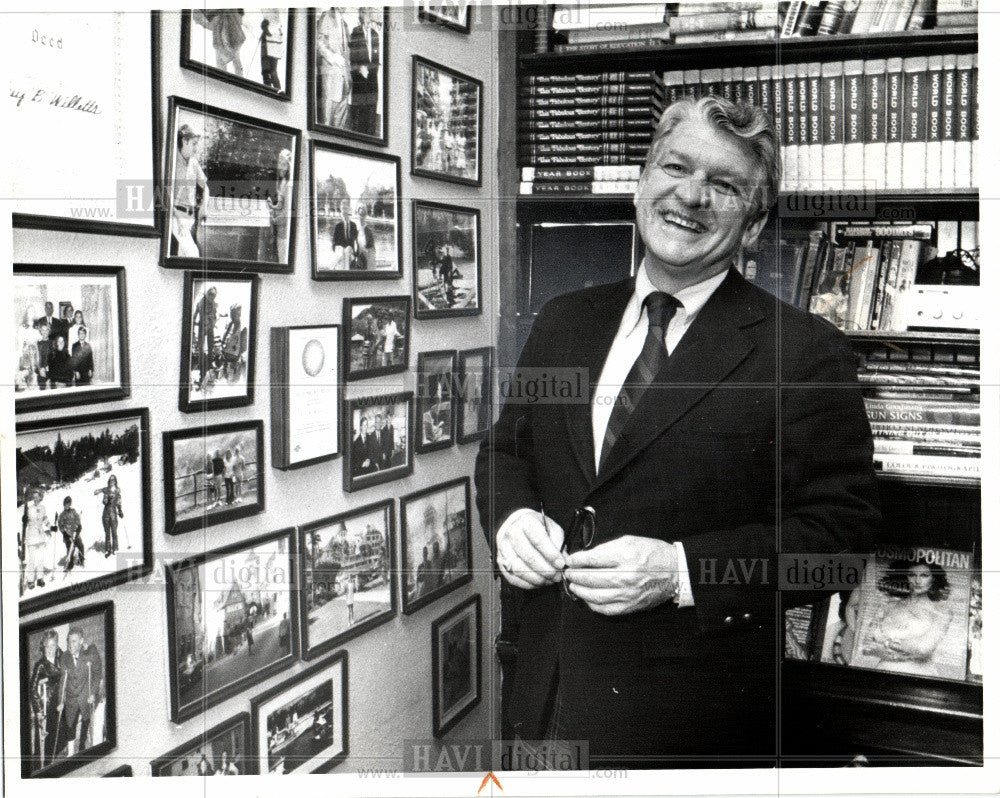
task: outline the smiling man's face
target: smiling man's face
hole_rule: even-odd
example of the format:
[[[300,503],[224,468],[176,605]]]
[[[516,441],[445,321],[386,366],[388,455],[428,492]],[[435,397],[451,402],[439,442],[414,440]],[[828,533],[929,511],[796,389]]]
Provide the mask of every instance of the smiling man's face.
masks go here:
[[[762,176],[749,146],[740,139],[693,115],[678,123],[670,134],[658,142],[653,157],[643,172],[635,197],[637,225],[646,247],[646,265],[651,281],[659,287],[674,292],[725,271],[743,248],[755,241],[766,221],[753,201],[757,197]]]

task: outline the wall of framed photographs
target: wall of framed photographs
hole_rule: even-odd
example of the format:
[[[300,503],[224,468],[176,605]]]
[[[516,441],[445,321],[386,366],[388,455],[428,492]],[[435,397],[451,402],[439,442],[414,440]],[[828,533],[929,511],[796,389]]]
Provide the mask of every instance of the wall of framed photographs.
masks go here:
[[[489,416],[498,252],[494,224],[496,127],[492,93],[496,26],[419,14],[416,3],[369,13],[243,12],[240,46],[216,46],[234,37],[233,21],[205,12],[162,12],[151,23],[154,169],[137,196],[161,192],[162,210],[142,223],[86,224],[87,209],[15,219],[12,252],[25,288],[15,291],[15,341],[36,352],[35,362],[17,363],[17,456],[17,487],[4,479],[4,519],[23,529],[20,580],[5,575],[5,597],[21,592],[22,684],[5,668],[5,688],[26,700],[6,703],[8,717],[29,739],[24,775],[102,776],[129,767],[135,776],[267,770],[349,772],[403,760],[403,740],[434,740],[446,732],[482,739],[491,735],[489,623],[494,605],[492,569],[468,483]],[[105,711],[70,728],[26,697],[40,695],[48,628],[62,651],[79,645],[89,691]],[[75,365],[73,343],[92,343],[94,365],[45,371],[57,328]],[[456,646],[464,651],[464,673],[447,685],[431,669]],[[338,42],[352,65],[349,108],[331,55]],[[310,756],[278,755],[301,736],[303,710],[310,713]],[[122,37],[135,27],[110,20],[108,39],[129,52],[150,48]],[[71,41],[53,14],[37,25]],[[97,667],[114,695],[96,695]]]

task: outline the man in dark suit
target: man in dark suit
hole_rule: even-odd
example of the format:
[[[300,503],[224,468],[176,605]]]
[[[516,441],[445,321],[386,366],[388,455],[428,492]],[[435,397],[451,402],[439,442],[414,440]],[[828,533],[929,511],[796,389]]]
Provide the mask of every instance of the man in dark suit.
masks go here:
[[[351,220],[350,199],[343,199],[341,203],[341,219],[337,221],[333,231],[332,244],[334,250],[336,268],[352,269],[356,267],[356,262],[358,231],[357,225]]]
[[[54,328],[62,323],[60,318],[54,315],[54,306],[52,302],[46,301],[44,305],[45,315],[36,320],[36,324],[44,321],[49,330],[49,336],[54,339],[57,335]]]
[[[379,135],[377,124],[378,79],[380,59],[380,50],[379,37],[372,23],[372,10],[361,6],[358,10],[359,25],[354,28],[350,36],[350,54],[352,77],[351,114],[351,126],[355,131],[370,135]]]
[[[476,462],[477,504],[502,579],[503,733],[537,753],[538,741],[585,740],[591,767],[776,766],[776,665],[779,655],[778,556],[864,551],[879,520],[870,435],[848,343],[838,330],[750,285],[732,266],[763,229],[780,179],[778,145],[772,125],[760,110],[712,97],[678,102],[664,112],[635,194],[636,220],[647,251],[634,279],[561,296],[542,308],[520,357],[518,381],[583,372],[591,393],[577,402],[506,403]]]
[[[371,473],[377,470],[377,458],[373,449],[373,439],[369,432],[369,421],[367,416],[361,416],[358,434],[352,439],[351,461],[353,475],[362,475]]]

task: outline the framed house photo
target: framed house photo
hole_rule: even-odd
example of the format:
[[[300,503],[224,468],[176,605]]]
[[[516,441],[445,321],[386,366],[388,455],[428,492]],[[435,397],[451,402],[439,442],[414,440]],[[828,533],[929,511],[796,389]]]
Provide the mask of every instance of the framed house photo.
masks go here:
[[[116,686],[114,605],[109,601],[34,620],[20,627],[20,675],[21,777],[25,779],[63,776],[77,768],[107,755],[117,744],[117,693]]]
[[[454,412],[456,351],[452,349],[418,353],[416,411],[417,415],[416,448],[417,453],[425,453],[450,447],[455,444],[454,421]]]
[[[487,435],[492,424],[493,368],[493,347],[488,347],[459,351],[456,397],[457,413],[457,437],[460,444],[481,440]]]
[[[356,280],[397,279],[402,277],[401,182],[400,158],[394,156],[311,141],[310,226],[313,249],[313,280]]]
[[[258,514],[264,510],[264,442],[263,421],[249,420],[163,432],[165,515],[165,530],[167,534],[178,534]]]
[[[291,94],[293,39],[292,9],[200,9],[182,11],[180,66],[203,75],[282,100],[289,101]]]
[[[404,372],[408,369],[410,332],[410,298],[406,296],[386,296],[375,298],[348,298],[344,300],[343,317],[345,329],[344,342],[344,380],[351,381]]]
[[[345,5],[310,10],[307,72],[309,129],[383,146],[388,144],[388,94],[387,90],[389,7]]]
[[[17,156],[9,159],[11,206],[14,226],[143,237],[159,237],[155,198],[160,196],[159,175],[160,43],[159,12],[97,11],[90,9],[68,12],[26,7],[25,12],[12,15],[5,21],[10,93],[6,126],[11,142],[17,142]]]
[[[340,453],[340,325],[320,325],[271,328],[271,408],[272,416],[271,439],[272,466],[282,470],[298,468],[335,458]]]
[[[412,73],[411,174],[474,186],[481,186],[481,162],[483,99],[483,82],[414,54]]]
[[[431,2],[427,0],[418,0],[418,18],[423,22],[439,25],[446,28],[468,34],[471,29],[471,3],[467,0],[444,0],[440,2]]]
[[[432,666],[433,736],[442,737],[479,703],[481,696],[482,669],[481,644],[482,625],[480,596],[476,594],[432,622]]]
[[[196,737],[151,762],[151,776],[159,777],[230,775],[242,775],[250,773],[252,761],[249,750],[250,734],[249,713],[243,712],[203,732]]]
[[[415,319],[430,319],[477,315],[481,313],[482,270],[480,252],[480,210],[420,200],[413,200],[413,290]]]
[[[405,614],[411,614],[472,580],[472,547],[469,509],[471,492],[469,477],[463,477],[404,496],[400,499],[402,608]]]
[[[396,602],[394,549],[395,527],[394,501],[390,499],[298,527],[300,590],[301,647],[303,659],[310,660],[396,616]]]
[[[164,177],[163,232],[160,257],[163,267],[189,269],[227,269],[239,272],[292,273],[294,264],[300,131],[176,97],[170,97]]]
[[[122,399],[130,395],[129,357],[126,304],[125,268],[109,266],[47,265],[15,264],[13,268],[13,337],[16,357],[13,381],[16,412],[32,411]]]
[[[240,275],[224,272],[185,272],[184,281],[182,336],[179,407],[182,412],[199,412],[245,406],[253,403],[254,395],[257,327],[258,279],[256,275]]]
[[[343,470],[343,490],[350,492],[402,478],[413,472],[413,392],[406,392],[345,399],[343,427],[345,437],[343,448],[345,455]]]
[[[19,608],[21,616],[84,594],[103,590],[149,574],[152,568],[152,529],[150,503],[150,421],[146,408],[21,423],[16,426],[17,517],[22,521],[19,536],[20,596]]]
[[[294,529],[289,528],[167,565],[166,570],[171,720],[179,724],[289,666],[296,658],[298,625],[295,571],[296,558]]]

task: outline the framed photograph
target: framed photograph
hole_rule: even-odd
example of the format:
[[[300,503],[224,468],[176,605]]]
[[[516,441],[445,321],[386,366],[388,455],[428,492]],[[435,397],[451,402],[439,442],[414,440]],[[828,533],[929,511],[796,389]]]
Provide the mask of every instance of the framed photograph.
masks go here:
[[[390,499],[304,525],[299,527],[301,648],[303,659],[312,659],[387,621],[396,615],[396,602],[394,550],[395,527],[394,502]]]
[[[302,467],[334,458],[340,453],[340,325],[335,325],[271,328],[271,410],[272,414],[271,445],[273,467],[284,470]]]
[[[425,453],[450,447],[455,443],[454,426],[454,395],[456,356],[455,349],[418,353],[416,410],[418,423],[416,439],[416,452]]]
[[[413,280],[414,316],[419,319],[429,319],[477,315],[481,313],[480,297],[482,283],[480,249],[480,210],[426,201],[413,200]]]
[[[286,668],[296,659],[298,630],[295,570],[295,529],[290,528],[174,563],[166,567],[171,720],[180,723]]]
[[[152,530],[150,504],[150,427],[148,410],[138,409],[24,423],[16,425],[17,516],[21,522],[18,536],[20,568],[20,610],[21,616],[84,594],[103,590],[149,574],[152,568]]]
[[[288,9],[203,9],[182,11],[180,66],[203,75],[286,101],[290,100],[290,87],[292,72],[293,35],[292,12]]]
[[[217,725],[155,760],[151,764],[151,776],[158,777],[228,775],[244,775],[252,772],[249,768],[252,762],[248,747],[250,743],[250,723],[249,714],[244,712]]]
[[[405,296],[388,296],[375,298],[345,298],[342,317],[345,325],[344,348],[344,376],[345,382],[404,372],[408,370],[410,330],[410,298]]]
[[[264,510],[264,444],[263,421],[251,420],[168,431],[163,433],[165,511],[165,530],[167,534],[178,534],[258,514]]]
[[[167,268],[198,269],[229,269],[240,273],[249,272],[292,273],[294,264],[300,131],[176,97],[170,97],[165,164],[166,201],[163,205],[163,235],[161,241],[161,264]]]
[[[486,436],[493,422],[492,415],[492,397],[493,347],[485,347],[459,351],[459,358],[456,395],[457,415],[457,437],[460,444],[481,440]]]
[[[418,17],[420,21],[432,24],[436,24],[449,29],[468,34],[471,28],[470,9],[471,3],[467,0],[445,0],[441,2],[430,2],[426,0],[418,0]]]
[[[412,96],[411,174],[474,186],[481,186],[482,102],[483,82],[418,56],[413,55]]]
[[[113,602],[103,602],[22,624],[20,631],[20,656],[21,778],[62,776],[81,766],[106,756],[117,744],[117,713],[115,669],[115,635]]]
[[[343,489],[349,492],[398,479],[413,473],[413,392],[405,392],[364,397],[345,400],[343,428],[346,438],[344,444]]]
[[[472,578],[472,546],[469,510],[471,489],[469,477],[463,477],[402,497],[400,510],[401,524],[401,553],[402,609],[405,614],[411,614],[459,587],[470,582]]]
[[[313,665],[286,682],[251,700],[252,737],[255,744],[257,772],[261,774],[325,773],[341,763],[348,756],[348,654],[343,651]]]
[[[388,101],[387,96],[389,7],[369,6],[339,6],[310,10],[307,72],[309,129],[385,146],[388,142]]]
[[[122,765],[104,774],[103,777],[133,777],[134,775],[131,765]]]
[[[311,182],[310,187],[310,226],[313,249],[313,280],[354,280],[397,279],[402,277],[401,182],[400,158],[395,156],[310,141]]]
[[[130,395],[125,279],[125,269],[121,267],[15,264],[13,268],[13,338],[16,356],[13,384],[16,412],[40,410],[123,399]]]
[[[157,238],[159,231],[154,199],[160,195],[158,163],[160,91],[159,82],[159,13],[81,10],[77,12],[56,12],[38,7],[10,16],[5,25],[10,95],[6,128],[11,140],[18,143],[18,156],[8,160],[14,226]]]
[[[230,273],[184,272],[183,318],[179,407],[182,412],[199,412],[245,406],[253,404],[257,330],[258,278],[254,275],[238,275]]]
[[[432,622],[432,668],[433,736],[442,737],[479,703],[481,695],[481,597],[476,594]]]

